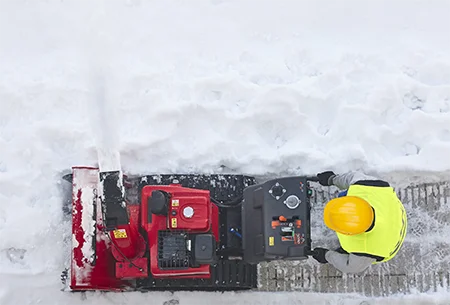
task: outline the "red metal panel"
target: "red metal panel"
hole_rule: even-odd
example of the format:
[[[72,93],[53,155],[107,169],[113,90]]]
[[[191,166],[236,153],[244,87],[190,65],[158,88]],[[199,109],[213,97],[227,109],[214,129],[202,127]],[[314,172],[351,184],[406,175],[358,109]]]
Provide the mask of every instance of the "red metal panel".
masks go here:
[[[210,227],[211,211],[211,205],[208,198],[204,196],[194,196],[195,193],[190,196],[174,194],[171,200],[171,204],[169,212],[170,217],[169,224],[171,229],[183,229],[204,231],[208,231]]]
[[[215,237],[216,241],[219,242],[219,209],[216,205],[212,204],[212,211],[211,224],[212,232]]]
[[[127,284],[116,279],[114,269],[115,261],[109,249],[109,244],[104,233],[102,231],[102,216],[100,202],[97,196],[97,191],[99,180],[98,169],[90,167],[74,167],[72,171],[73,173],[73,200],[72,223],[72,248],[71,279],[70,288],[73,290],[121,290],[119,289]]]
[[[210,203],[210,191],[184,188],[179,185],[161,186],[147,186],[142,189],[142,205],[128,205],[128,210],[130,214],[130,224],[123,228],[133,241],[128,241],[124,238],[112,237],[120,248],[113,245],[104,231],[100,199],[97,195],[99,180],[99,173],[98,168],[88,167],[73,167],[73,206],[72,221],[73,241],[70,289],[77,290],[122,290],[129,286],[128,279],[147,277],[149,263],[147,257],[142,257],[145,252],[146,244],[138,229],[139,225],[147,232],[150,252],[150,270],[155,278],[210,278],[210,265],[202,265],[197,268],[191,268],[180,270],[159,270],[158,265],[158,231],[177,230],[182,229],[191,233],[202,233],[211,232],[219,241],[218,208]],[[164,190],[170,193],[177,204],[170,202],[169,215],[176,216],[176,225],[174,226],[170,217],[154,215],[149,223],[147,200],[152,191],[157,189]],[[189,213],[183,213],[185,208],[190,208]]]
[[[154,278],[210,278],[210,266],[205,264],[196,268],[192,268],[176,270],[161,270],[158,266],[158,231],[181,229],[191,233],[199,233],[212,232],[218,241],[218,212],[217,207],[213,208],[210,199],[210,192],[206,190],[193,189],[181,187],[178,183],[167,186],[147,186],[143,187],[141,197],[141,226],[148,232],[148,236],[151,260],[150,263],[150,270]],[[164,190],[172,195],[169,208],[169,217],[153,214],[150,223],[148,217],[148,209],[147,202],[153,190]],[[179,216],[183,208],[188,206],[192,207],[197,217],[188,218],[184,216]],[[171,220],[176,218],[176,226]],[[173,210],[177,211],[176,215],[172,215]]]
[[[148,263],[147,258],[138,258],[130,261],[131,263],[126,261],[120,262],[116,262],[116,278],[128,279],[143,278],[148,277]]]
[[[135,205],[128,205],[127,208],[129,213],[130,221],[129,225],[122,225],[117,227],[117,229],[109,233],[114,244],[111,245],[111,251],[113,255],[117,261],[125,261],[128,259],[133,259],[141,257],[145,254],[145,250],[146,246],[145,241],[142,235],[138,232],[139,220],[139,206]]]

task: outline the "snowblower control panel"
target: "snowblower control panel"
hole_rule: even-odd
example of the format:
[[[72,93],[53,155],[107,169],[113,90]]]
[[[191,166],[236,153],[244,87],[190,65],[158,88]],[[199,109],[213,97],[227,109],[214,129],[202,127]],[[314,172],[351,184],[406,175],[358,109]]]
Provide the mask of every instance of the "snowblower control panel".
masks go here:
[[[290,177],[271,180],[264,183],[248,187],[244,192],[244,201],[242,207],[242,216],[244,260],[250,263],[258,263],[262,261],[285,259],[299,260],[307,258],[311,250],[310,227],[310,198],[312,191],[309,186],[309,178],[300,177]]]

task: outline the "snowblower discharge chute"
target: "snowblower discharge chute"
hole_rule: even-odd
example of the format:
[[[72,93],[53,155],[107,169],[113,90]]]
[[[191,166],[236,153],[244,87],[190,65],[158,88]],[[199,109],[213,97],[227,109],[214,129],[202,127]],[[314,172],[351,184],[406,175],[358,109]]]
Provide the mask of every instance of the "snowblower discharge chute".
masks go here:
[[[181,175],[152,175],[133,177],[123,175],[120,171],[102,172],[93,167],[73,167],[71,173],[64,178],[72,183],[72,246],[70,276],[70,291],[100,290],[112,291],[135,290],[235,290],[257,288],[257,263],[274,260],[304,260],[311,254],[310,223],[310,181],[316,181],[311,177],[286,177],[258,183],[254,177],[242,175]]]

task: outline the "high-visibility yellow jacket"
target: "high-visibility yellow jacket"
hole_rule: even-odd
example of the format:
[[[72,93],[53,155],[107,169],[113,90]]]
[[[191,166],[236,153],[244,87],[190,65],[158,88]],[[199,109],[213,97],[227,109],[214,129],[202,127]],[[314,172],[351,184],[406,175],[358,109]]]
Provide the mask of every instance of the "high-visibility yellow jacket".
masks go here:
[[[351,236],[337,233],[341,246],[347,253],[355,253],[368,254],[383,258],[373,263],[378,263],[387,261],[391,259],[397,254],[401,247],[405,238],[407,229],[407,218],[405,209],[392,187],[383,187],[360,185],[354,184],[349,187],[347,194],[349,196],[356,196],[366,200],[373,208],[375,212],[375,221],[374,225],[370,231],[360,234]]]

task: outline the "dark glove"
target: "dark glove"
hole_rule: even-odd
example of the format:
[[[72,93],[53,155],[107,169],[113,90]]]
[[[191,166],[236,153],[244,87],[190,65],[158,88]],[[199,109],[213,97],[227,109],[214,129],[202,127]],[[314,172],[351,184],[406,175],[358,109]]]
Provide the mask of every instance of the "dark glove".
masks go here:
[[[328,262],[325,257],[326,254],[329,250],[325,248],[322,248],[318,247],[320,248],[315,248],[313,251],[313,258],[317,260],[318,262],[323,264],[328,263]]]
[[[319,178],[319,183],[323,186],[328,186],[332,185],[332,178],[333,178],[337,175],[332,171],[327,171],[317,174],[318,180]]]

